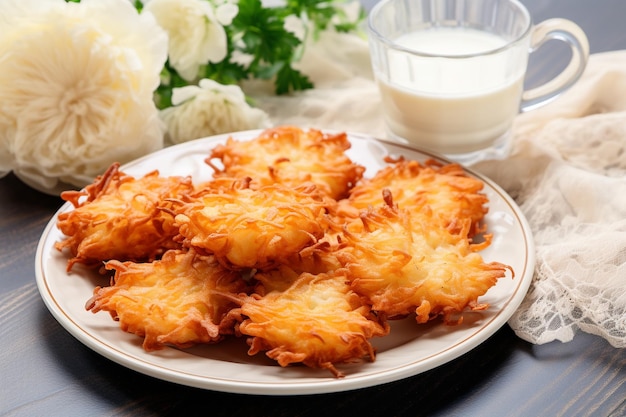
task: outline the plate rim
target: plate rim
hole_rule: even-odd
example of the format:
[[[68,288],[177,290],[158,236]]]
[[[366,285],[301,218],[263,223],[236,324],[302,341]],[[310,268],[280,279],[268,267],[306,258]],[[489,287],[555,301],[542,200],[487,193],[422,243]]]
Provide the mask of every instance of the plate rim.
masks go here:
[[[342,392],[379,385],[411,377],[438,367],[457,358],[474,349],[503,327],[522,302],[531,284],[536,261],[534,244],[531,229],[519,206],[502,188],[491,179],[469,167],[463,166],[465,172],[481,180],[497,194],[510,209],[524,237],[525,260],[523,272],[516,271],[516,277],[519,281],[500,309],[484,324],[476,331],[443,350],[429,355],[407,365],[382,370],[376,374],[368,374],[338,379],[332,378],[300,382],[291,379],[275,383],[267,382],[260,383],[201,376],[169,368],[135,356],[102,340],[82,327],[56,300],[47,280],[44,265],[44,250],[47,242],[47,238],[55,227],[58,214],[71,208],[71,204],[66,202],[56,211],[47,224],[37,245],[35,264],[36,282],[40,295],[49,311],[60,325],[80,342],[97,353],[127,368],[155,378],[179,384],[208,390],[251,395],[307,395]],[[239,139],[243,136],[252,138],[264,129],[255,129],[211,136],[171,146],[143,156],[121,166],[121,170],[152,158],[173,148],[186,148],[202,142],[216,143],[229,137]],[[367,134],[347,131],[348,138],[371,141],[387,146],[405,149],[445,163],[454,162],[444,157],[413,146],[377,138]],[[335,133],[340,132],[332,129],[317,129],[327,133]]]

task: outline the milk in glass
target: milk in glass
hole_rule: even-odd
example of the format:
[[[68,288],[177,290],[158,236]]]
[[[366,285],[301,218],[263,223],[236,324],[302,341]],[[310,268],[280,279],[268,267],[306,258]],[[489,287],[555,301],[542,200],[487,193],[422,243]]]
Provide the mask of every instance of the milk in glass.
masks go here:
[[[419,53],[409,54],[404,51],[388,50],[388,77],[378,77],[386,120],[392,134],[408,141],[451,154],[469,152],[488,146],[496,139],[506,133],[519,110],[520,99],[523,89],[523,74],[525,70],[525,51],[519,48],[500,49],[509,43],[505,39],[491,33],[474,29],[439,27],[405,34],[394,40],[397,45]],[[469,57],[479,53],[483,55]]]

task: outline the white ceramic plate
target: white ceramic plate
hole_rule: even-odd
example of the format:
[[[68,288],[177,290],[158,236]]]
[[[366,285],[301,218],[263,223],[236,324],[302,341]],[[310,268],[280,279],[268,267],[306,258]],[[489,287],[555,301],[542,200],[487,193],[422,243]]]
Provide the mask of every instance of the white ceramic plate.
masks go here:
[[[229,340],[215,345],[199,346],[186,350],[171,348],[149,353],[142,350],[140,337],[122,332],[106,312],[96,314],[86,311],[84,306],[96,285],[107,285],[106,279],[78,268],[71,274],[66,273],[67,258],[52,246],[64,237],[56,227],[56,214],[49,222],[39,242],[36,259],[37,284],[43,300],[55,318],[77,339],[98,353],[124,366],[154,377],[186,385],[225,392],[272,395],[314,394],[350,390],[394,381],[424,372],[450,361],[474,348],[503,326],[520,304],[532,279],[535,260],[533,243],[529,227],[518,207],[506,193],[489,180],[471,172],[486,183],[485,191],[490,201],[486,222],[494,235],[493,244],[481,253],[486,261],[497,261],[513,266],[516,276],[502,278],[480,301],[491,304],[486,311],[465,313],[463,325],[447,326],[438,322],[418,326],[412,318],[393,322],[390,335],[372,341],[378,352],[376,361],[338,366],[347,376],[341,379],[334,378],[328,371],[310,369],[300,365],[283,368],[261,354],[251,357],[247,355],[247,344],[241,339]],[[229,135],[221,135],[170,147],[123,166],[125,172],[138,176],[158,168],[162,175],[192,175],[195,180],[202,181],[210,178],[212,170],[203,161],[213,146],[224,142]],[[352,147],[348,152],[350,157],[367,168],[365,176],[370,176],[384,166],[383,157],[387,155],[403,155],[409,159],[423,160],[434,155],[358,134],[349,134]],[[232,134],[237,139],[243,140],[255,137],[259,130]],[[60,208],[59,213],[72,209],[68,202]]]

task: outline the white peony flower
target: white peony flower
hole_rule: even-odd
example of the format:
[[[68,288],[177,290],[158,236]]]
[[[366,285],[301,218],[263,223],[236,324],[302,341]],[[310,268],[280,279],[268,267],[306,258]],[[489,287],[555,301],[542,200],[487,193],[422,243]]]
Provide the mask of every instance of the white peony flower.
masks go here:
[[[144,10],[153,14],[159,23],[167,32],[169,36],[169,62],[182,78],[189,82],[194,81],[198,75],[199,68],[204,64],[221,62],[227,54],[227,37],[223,25],[229,25],[238,12],[238,6],[231,3],[223,3],[215,9],[209,1],[203,0],[151,0],[146,2]]]
[[[174,89],[172,99],[173,106],[161,111],[161,118],[166,124],[169,139],[174,143],[179,143],[212,135],[259,128],[266,128],[270,126],[269,117],[262,110],[250,107],[245,100],[245,96],[240,87],[233,85],[223,85],[209,79],[202,79],[197,86],[190,86]]]
[[[61,181],[81,187],[90,182],[114,161],[125,162],[163,147],[163,132],[152,97],[159,83],[159,76],[167,57],[167,36],[150,14],[140,15],[128,0],[84,0],[80,3],[67,3],[62,0],[0,0],[0,68],[0,173],[13,172],[35,188],[51,191]]]

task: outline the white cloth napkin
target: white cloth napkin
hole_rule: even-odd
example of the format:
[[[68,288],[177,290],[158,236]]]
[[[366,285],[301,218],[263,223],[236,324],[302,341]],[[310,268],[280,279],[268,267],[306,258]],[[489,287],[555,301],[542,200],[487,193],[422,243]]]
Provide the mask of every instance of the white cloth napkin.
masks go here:
[[[472,168],[492,178],[515,199],[530,223],[536,244],[537,264],[533,282],[524,302],[508,323],[519,337],[536,344],[558,340],[563,342],[570,341],[579,330],[599,335],[617,347],[626,347],[626,50],[591,56],[585,75],[572,89],[547,106],[518,116],[514,126],[514,148],[510,157],[502,161],[483,161]],[[368,133],[383,138],[385,134],[377,88],[372,77],[366,40],[350,35],[326,34],[316,45],[309,47],[299,67],[315,81],[316,89],[286,97],[275,97],[259,89],[256,94],[259,106],[269,113],[274,124],[292,124],[308,127]]]

